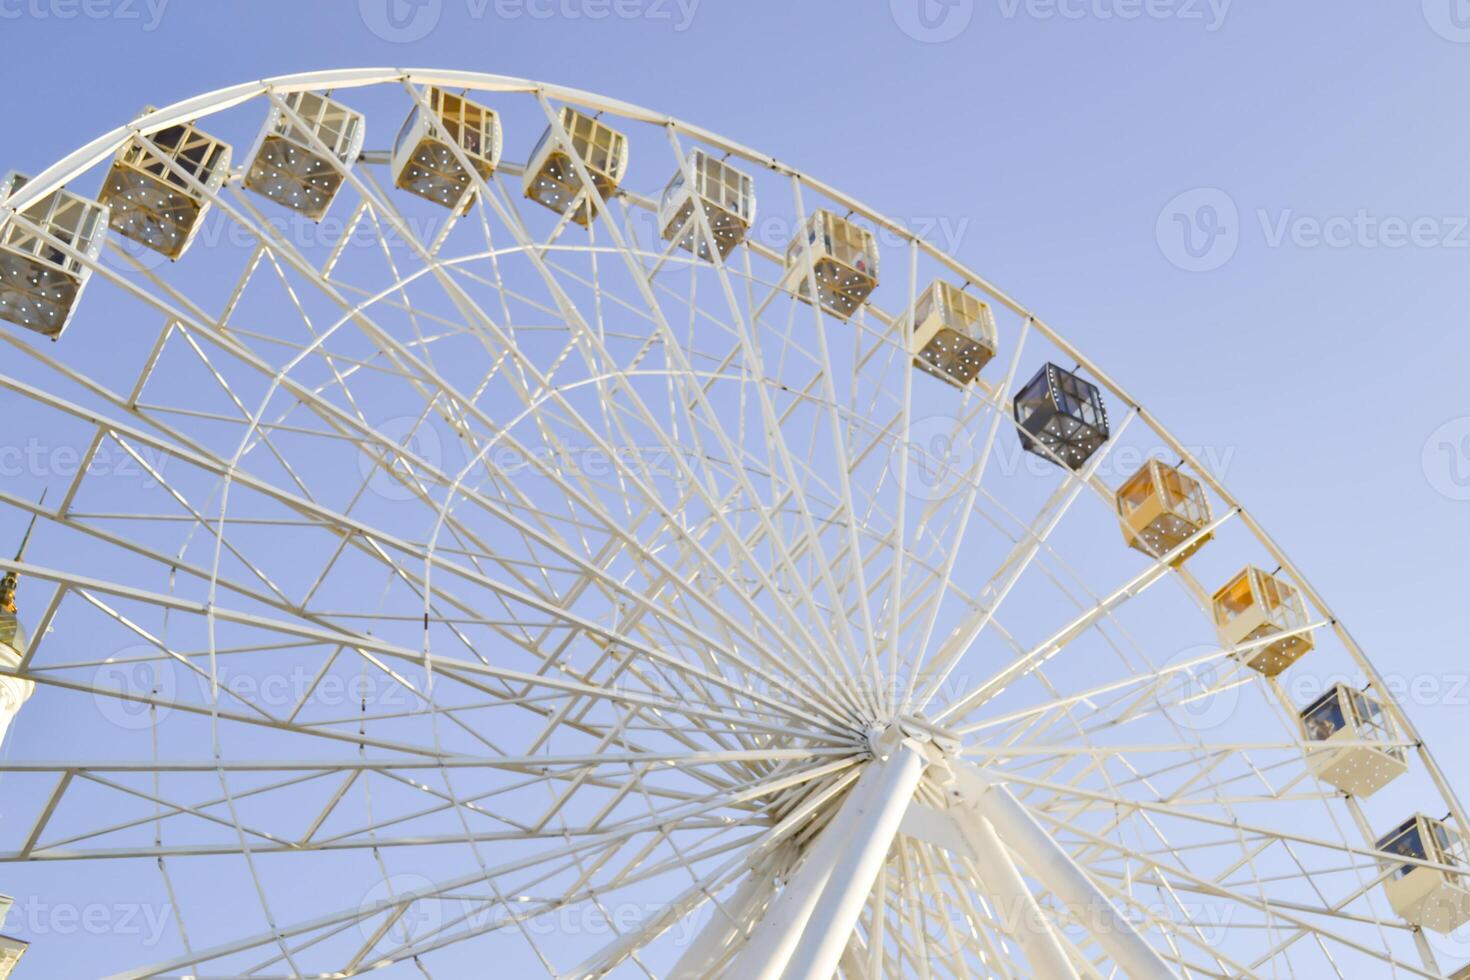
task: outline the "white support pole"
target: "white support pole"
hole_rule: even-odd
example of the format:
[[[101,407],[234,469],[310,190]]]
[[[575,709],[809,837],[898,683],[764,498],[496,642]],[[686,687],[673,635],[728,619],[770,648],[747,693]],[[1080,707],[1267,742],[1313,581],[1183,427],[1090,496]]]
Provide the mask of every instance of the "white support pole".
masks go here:
[[[1033,975],[1041,980],[1078,980],[1078,974],[1064,948],[1061,939],[1025,884],[1013,860],[988,819],[972,809],[967,812],[956,822],[974,854],[986,891],[998,905],[998,917],[1006,931],[1022,948]]]
[[[788,969],[807,928],[818,928],[811,920],[835,873],[841,870],[844,881],[856,882],[863,868],[853,866],[852,847],[862,851],[888,819],[888,810],[896,809],[872,875],[874,876],[908,805],[924,765],[923,747],[913,740],[898,737],[884,758],[866,764],[861,777],[815,842],[780,897],[770,905],[745,946],[731,963],[729,975],[746,980],[774,980],[783,976],[803,976]],[[851,926],[842,936],[826,977],[832,975]],[[884,806],[886,797],[903,790],[900,805]],[[840,910],[828,905],[823,914],[829,918]],[[858,889],[857,910],[868,891]]]
[[[1434,951],[1427,939],[1422,928],[1414,928],[1413,935],[1416,946],[1426,970],[1433,974],[1438,974],[1440,970]]]
[[[928,762],[924,747],[911,739],[901,740],[884,761],[872,763],[881,773],[871,798],[860,802],[847,832],[849,845],[833,869],[786,970],[785,977],[824,980],[833,977]]]
[[[1094,938],[1131,980],[1172,980],[1175,976],[1164,961],[1061,846],[1054,840],[1007,788],[992,782],[979,770],[968,766],[956,766],[955,800],[989,821],[1000,838],[1019,856],[1031,872],[1068,907],[1077,911],[1095,928]]]
[[[711,918],[668,973],[669,980],[699,980],[710,975],[715,967],[739,939],[774,886],[774,867],[767,863],[749,874],[729,899],[713,905]]]
[[[871,795],[876,781],[877,767],[867,764],[864,771],[837,812],[813,843],[778,898],[772,902],[731,965],[728,975],[742,978],[777,977],[789,959],[841,852],[850,816]]]
[[[840,966],[845,976],[850,980],[871,980],[866,959],[866,952],[862,946],[860,936],[851,935],[846,945],[840,962]]]

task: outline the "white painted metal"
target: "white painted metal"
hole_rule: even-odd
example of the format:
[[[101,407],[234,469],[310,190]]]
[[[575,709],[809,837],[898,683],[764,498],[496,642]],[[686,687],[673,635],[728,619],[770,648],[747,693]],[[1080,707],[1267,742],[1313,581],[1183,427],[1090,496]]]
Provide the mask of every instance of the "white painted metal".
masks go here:
[[[1068,914],[1090,924],[1097,942],[1103,946],[1129,977],[1165,980],[1176,975],[1088,875],[1045,830],[1005,786],[994,784],[977,770],[968,767],[955,773],[958,785],[956,804],[974,809],[1024,861],[1030,871],[1058,896]]]
[[[708,975],[726,958],[744,936],[746,931],[762,910],[763,903],[769,900],[771,889],[769,876],[753,873],[746,877],[738,889],[726,902],[716,905],[710,920],[690,944],[668,974],[669,980],[695,980]]]
[[[34,683],[18,676],[2,676],[0,680],[0,744],[3,744],[6,733],[24,704],[34,693]],[[14,672],[19,668],[20,655],[12,651],[8,646],[0,644],[0,667]]]
[[[908,767],[901,765],[888,772],[880,765],[868,765],[860,779],[805,854],[801,863],[778,896],[772,902],[731,965],[731,975],[769,980],[783,976],[837,867],[844,862],[844,851],[862,840],[871,816],[885,805],[884,791],[890,788],[896,771],[900,776]]]
[[[823,978],[833,976],[881,869],[888,857],[889,849],[928,762],[925,747],[905,737],[890,749],[887,757],[870,764],[879,767],[882,775],[871,798],[863,801],[845,830],[847,847],[834,866],[783,975],[793,978]]]
[[[977,812],[955,821],[975,855],[984,888],[1000,908],[1000,915],[1010,918],[1006,930],[1023,949],[1031,973],[1042,980],[1076,980],[1078,975],[1054,925],[1039,906],[989,819]],[[966,806],[962,810],[975,810]]]
[[[762,153],[661,114],[575,90],[482,73],[372,69],[292,75],[230,88],[148,114],[69,155],[0,205],[1,222],[63,184],[77,189],[123,145],[175,124],[234,112],[246,131],[297,92],[329,90],[344,103],[391,96],[392,119],[369,114],[367,153],[333,164],[343,184],[331,213],[371,247],[313,242],[232,176],[221,189],[188,184],[232,234],[190,250],[190,263],[239,255],[240,275],[204,301],[185,264],[155,268],[130,256],[90,257],[48,240],[93,273],[75,332],[55,347],[1,329],[0,400],[83,435],[79,465],[47,507],[22,487],[0,486],[0,504],[40,523],[43,549],[21,562],[31,642],[0,659],[0,688],[36,693],[19,724],[81,703],[144,717],[166,741],[175,721],[197,726],[186,752],[126,739],[81,759],[7,758],[0,773],[35,782],[1,861],[18,876],[63,860],[134,870],[176,910],[169,942],[123,976],[231,972],[348,975],[395,963],[431,964],[464,943],[513,941],[547,975],[848,975],[1140,976],[1437,974],[1426,940],[1384,908],[1373,830],[1356,806],[1314,782],[1291,699],[1235,662],[1251,643],[1158,663],[1183,641],[1130,614],[1167,596],[1198,606],[1211,590],[1165,560],[1101,579],[1057,543],[1091,511],[1114,537],[1109,467],[1126,442],[1168,452],[1217,498],[1211,533],[1242,539],[1301,589],[1315,631],[1381,694],[1382,678],[1317,593],[1208,468],[1058,331],[907,226]],[[530,145],[509,120],[556,123],[563,104],[604,117],[642,142],[617,197],[595,201],[588,231],[522,208],[519,162],[473,180],[473,206],[428,228],[391,184],[385,137],[430,85],[469,92],[506,113],[509,156]],[[1009,404],[1024,356],[1077,364],[1125,417],[1105,450],[1020,504]],[[760,213],[792,223],[704,263],[659,235],[654,194],[696,148],[768,180]],[[781,291],[782,244],[819,207],[871,227],[886,246],[884,283],[872,301],[841,325]],[[937,277],[974,291],[1001,316],[997,369],[936,401],[884,307],[903,310]],[[209,860],[236,862],[254,894],[217,897],[260,930],[193,949],[172,868]],[[360,858],[389,895],[330,894],[326,912],[287,922],[260,860],[291,862],[306,883],[325,854]],[[681,875],[658,909],[602,938],[549,942],[531,925],[558,910],[600,910]],[[86,303],[126,308],[121,382],[75,358],[67,342],[89,329]],[[1385,706],[1434,810],[1466,829],[1465,813],[1409,720],[1390,697]],[[1201,696],[1244,696],[1282,724],[1184,730],[1175,715]],[[231,688],[230,677],[274,657],[304,668],[305,687],[281,703]],[[407,705],[316,703],[343,664],[401,693]],[[111,494],[97,463],[111,454],[146,472],[156,495]],[[907,746],[875,763],[868,732],[886,727],[923,739],[942,767]],[[933,494],[916,477],[948,466],[934,437],[979,449]],[[443,852],[457,863],[423,888],[392,885],[399,858],[426,869]],[[113,795],[151,815],[75,817],[82,793]],[[385,426],[382,404],[443,440],[438,453]],[[177,685],[121,688],[109,677],[132,668],[173,672]],[[948,811],[942,768],[986,774]],[[363,469],[323,480],[315,464],[344,446]],[[1059,905],[1105,915],[1090,932],[1053,918]],[[263,283],[284,295],[267,324],[249,305]],[[436,902],[455,911],[426,934],[404,927]],[[350,953],[329,961],[322,933],[362,932]],[[690,947],[676,946],[677,924],[711,915]],[[1020,908],[1046,928],[1029,932],[1002,912]],[[116,560],[72,561],[67,541]],[[402,794],[414,802],[406,819],[383,808]],[[1201,907],[1230,912],[1217,937]],[[705,212],[694,208],[694,234],[713,238]],[[245,751],[257,736],[286,747]],[[1214,670],[1205,693],[1185,682]],[[363,277],[364,251],[383,263]]]

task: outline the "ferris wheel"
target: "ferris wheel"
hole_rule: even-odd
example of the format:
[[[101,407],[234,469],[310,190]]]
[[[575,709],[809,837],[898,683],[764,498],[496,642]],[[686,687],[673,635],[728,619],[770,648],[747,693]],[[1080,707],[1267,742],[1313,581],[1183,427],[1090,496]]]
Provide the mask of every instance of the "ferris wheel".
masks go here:
[[[1331,609],[1210,468],[1055,327],[908,226],[765,154],[655,112],[556,85],[470,72],[382,70],[323,71],[251,83],[145,112],[40,173],[0,185],[0,400],[35,452],[0,492],[15,558],[0,589],[0,892],[84,896],[139,908],[138,927],[37,935],[26,956],[74,976],[292,976],[817,977],[1443,977],[1470,916],[1466,814],[1386,682]]]

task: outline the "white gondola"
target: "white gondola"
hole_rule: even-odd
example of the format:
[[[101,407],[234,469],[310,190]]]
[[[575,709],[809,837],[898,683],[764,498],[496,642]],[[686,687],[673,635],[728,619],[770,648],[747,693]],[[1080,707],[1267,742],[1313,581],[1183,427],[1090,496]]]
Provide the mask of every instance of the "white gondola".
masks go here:
[[[172,259],[178,259],[194,239],[208,210],[211,196],[218,191],[229,173],[231,146],[206,134],[189,123],[165,127],[124,147],[116,156],[104,182],[99,200],[109,208],[111,229]]]
[[[695,148],[673,176],[662,194],[659,211],[659,223],[663,240],[676,241],[679,248],[695,253],[695,240],[699,237],[698,254],[700,258],[709,260],[710,251],[694,212],[696,201],[701,205],[720,255],[725,259],[743,240],[754,218],[755,200],[752,178],[738,169]],[[686,178],[692,174],[692,183]]]
[[[342,104],[315,92],[297,91],[282,97],[283,106],[273,104],[269,117],[258,138],[246,169],[245,186],[269,199],[318,221],[324,216],[344,181],[343,169],[352,167],[361,153],[365,134],[365,117]]]
[[[1222,645],[1232,647],[1305,627],[1308,622],[1305,606],[1298,591],[1282,579],[1254,567],[1247,567],[1214,595],[1212,607],[1216,628]],[[1270,677],[1275,677],[1314,647],[1311,632],[1297,632],[1273,642],[1250,647],[1239,656],[1250,668]]]
[[[1380,851],[1451,868],[1466,869],[1458,872],[1413,863],[1383,862],[1387,877],[1384,881],[1385,892],[1394,913],[1414,925],[1447,935],[1470,920],[1470,855],[1462,837],[1442,821],[1417,813],[1380,840],[1377,845]]]
[[[69,325],[91,271],[90,265],[42,237],[48,235],[94,262],[101,253],[108,221],[108,209],[95,201],[58,189],[27,206],[18,219],[10,218],[0,223],[0,318],[56,340]],[[30,179],[14,170],[0,180],[0,205],[23,187]]]
[[[1210,540],[1211,535],[1199,533],[1212,521],[1211,508],[1200,482],[1155,458],[1151,458],[1116,491],[1116,504],[1125,537],[1129,546],[1153,558],[1159,558],[1189,542],[1172,563],[1176,567]]]
[[[899,332],[906,336],[914,365],[925,372],[954,385],[962,386],[971,382],[995,355],[998,346],[996,322],[990,305],[943,280],[935,280],[918,296],[913,308],[899,320]]]
[[[502,148],[502,132],[498,115],[491,108],[431,85],[424,94],[431,112],[425,113],[419,105],[414,108],[401,128],[394,145],[392,165],[396,187],[445,207],[463,212],[472,204],[474,182],[461,164],[454,147],[458,148],[481,178],[488,180],[499,165]]]
[[[1396,727],[1381,703],[1369,693],[1337,684],[1299,713],[1301,728],[1310,746],[1307,758],[1308,768],[1319,779],[1350,795],[1368,797],[1408,770],[1406,752],[1402,746],[1393,744],[1399,740]],[[1343,747],[1328,749],[1335,743],[1355,743]]]
[[[805,302],[811,302],[811,283],[814,278],[821,308],[841,319],[848,319],[864,304],[878,284],[878,252],[876,240],[868,230],[825,209],[818,209],[809,216],[802,231],[792,239],[785,253],[785,271],[781,285]]]
[[[575,205],[570,216],[571,220],[583,226],[589,226],[596,213],[593,201],[584,198],[582,181],[562,142],[553,138],[554,128],[549,125],[532,151],[523,175],[523,191],[526,197],[558,213],[565,213]],[[595,118],[564,106],[557,116],[559,126],[591,178],[596,192],[603,200],[609,199],[617,190],[627,171],[629,156],[629,145],[626,135],[607,126]]]

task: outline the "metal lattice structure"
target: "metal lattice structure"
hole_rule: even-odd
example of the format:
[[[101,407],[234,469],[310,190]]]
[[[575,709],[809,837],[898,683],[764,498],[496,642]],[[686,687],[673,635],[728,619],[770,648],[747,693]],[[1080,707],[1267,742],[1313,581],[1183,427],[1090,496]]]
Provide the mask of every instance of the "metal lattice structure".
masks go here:
[[[78,862],[167,914],[156,942],[105,946],[120,976],[346,976],[395,965],[407,975],[603,976],[1442,977],[1431,926],[1452,930],[1470,889],[1457,858],[1470,823],[1413,725],[1337,615],[1208,467],[1055,326],[899,222],[764,154],[649,110],[544,83],[454,71],[352,70],[290,76],[224,90],[144,114],[21,184],[0,205],[0,242],[23,240],[90,284],[74,309],[51,310],[61,338],[0,326],[5,417],[78,452],[77,466],[0,487],[8,527],[37,526],[4,587],[0,691],[21,707],[1,762],[0,888],[17,895]],[[101,255],[51,232],[40,201],[84,201],[115,161],[143,161],[153,185],[187,200],[186,222],[162,236],[126,225],[177,263],[114,235]],[[1328,703],[1296,695],[1289,682],[1341,674],[1372,695]],[[181,165],[182,135],[204,134],[215,168]]]

